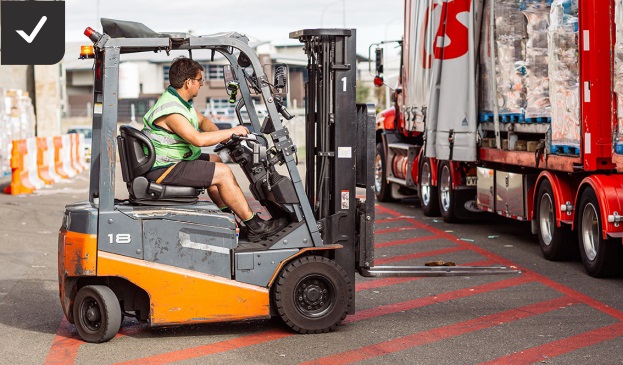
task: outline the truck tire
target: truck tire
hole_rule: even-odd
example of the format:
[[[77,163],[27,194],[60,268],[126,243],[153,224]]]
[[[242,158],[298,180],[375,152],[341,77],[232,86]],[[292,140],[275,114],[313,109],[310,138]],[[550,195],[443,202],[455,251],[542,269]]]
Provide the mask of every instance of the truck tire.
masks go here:
[[[122,317],[119,301],[113,291],[109,287],[98,285],[84,287],[79,290],[75,298],[73,309],[73,314],[76,327],[78,334],[84,341],[92,343],[99,343],[108,341],[116,335],[120,328]]]
[[[304,334],[311,333],[325,333],[335,330],[349,312],[353,297],[353,287],[347,274],[335,261],[319,256],[307,256],[295,260],[286,265],[277,278],[273,292],[273,301],[279,315],[283,322],[294,331]]]
[[[537,234],[542,253],[547,260],[554,261],[558,261],[570,258],[571,254],[574,250],[572,243],[574,239],[573,235],[569,227],[563,226],[558,227],[556,224],[556,206],[552,187],[549,180],[544,180],[540,186],[538,192],[535,207],[535,217],[537,224]]]
[[[578,234],[581,258],[586,271],[590,276],[597,277],[608,277],[620,274],[623,267],[623,246],[620,239],[604,239],[602,235],[603,220],[599,206],[599,202],[593,189],[588,187],[583,193],[580,202],[577,220],[578,224]]]
[[[391,194],[391,186],[386,179],[387,175],[386,168],[387,168],[386,164],[384,148],[382,143],[376,143],[375,166],[375,193],[376,197],[379,202],[389,202],[393,200]]]
[[[441,163],[439,171],[438,187],[439,207],[444,222],[451,223],[458,221],[456,214],[456,193],[453,187],[453,185],[450,162],[445,161]]]
[[[419,171],[418,186],[418,193],[422,209],[425,216],[434,217],[439,216],[440,212],[439,208],[438,193],[436,187],[432,186],[432,168],[430,159],[424,157]]]

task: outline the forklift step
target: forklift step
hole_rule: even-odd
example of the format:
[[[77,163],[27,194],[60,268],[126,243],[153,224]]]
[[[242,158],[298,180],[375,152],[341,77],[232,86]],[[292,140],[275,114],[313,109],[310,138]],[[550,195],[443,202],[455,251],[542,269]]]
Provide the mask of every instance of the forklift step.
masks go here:
[[[305,220],[297,223],[292,223],[284,228],[283,230],[272,236],[267,239],[255,242],[247,241],[240,238],[238,245],[234,250],[235,253],[247,252],[264,251],[269,249],[278,242],[284,237],[291,232],[305,223]]]
[[[360,268],[360,274],[364,277],[438,277],[461,276],[499,275],[502,274],[521,274],[523,271],[503,266],[477,267],[479,266],[377,266],[368,268]]]

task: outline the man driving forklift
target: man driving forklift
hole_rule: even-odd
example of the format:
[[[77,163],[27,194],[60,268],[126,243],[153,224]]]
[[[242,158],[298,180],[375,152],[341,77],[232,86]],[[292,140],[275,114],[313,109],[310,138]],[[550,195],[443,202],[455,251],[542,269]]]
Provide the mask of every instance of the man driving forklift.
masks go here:
[[[287,219],[275,217],[265,221],[252,211],[230,168],[216,155],[202,153],[200,148],[215,145],[230,139],[233,135],[246,136],[250,131],[242,125],[229,129],[221,130],[208,118],[196,111],[193,106],[193,98],[197,96],[200,89],[204,82],[203,68],[197,61],[181,56],[173,60],[169,72],[170,85],[143,118],[144,126],[143,132],[148,136],[154,145],[156,160],[152,169],[146,174],[147,178],[160,184],[206,188],[211,199],[222,211],[233,212],[242,220],[241,235],[248,235],[248,240],[255,241],[272,235],[284,228],[288,223]]]

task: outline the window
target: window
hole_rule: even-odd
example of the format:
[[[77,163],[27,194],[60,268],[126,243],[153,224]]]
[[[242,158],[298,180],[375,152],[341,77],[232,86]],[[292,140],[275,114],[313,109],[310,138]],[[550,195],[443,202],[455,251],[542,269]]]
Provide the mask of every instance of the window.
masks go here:
[[[170,66],[163,66],[164,82],[169,82],[169,74]]]
[[[207,104],[209,108],[214,109],[233,109],[232,104],[229,103],[229,99],[228,99],[211,98],[207,100]]]
[[[210,64],[208,65],[204,65],[206,78],[208,80],[224,80],[223,65],[216,65]]]

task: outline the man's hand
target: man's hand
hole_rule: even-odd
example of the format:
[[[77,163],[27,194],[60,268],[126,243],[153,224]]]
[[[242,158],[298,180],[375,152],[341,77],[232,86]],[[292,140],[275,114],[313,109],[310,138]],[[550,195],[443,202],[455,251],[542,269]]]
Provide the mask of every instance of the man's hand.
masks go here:
[[[246,136],[248,133],[249,135],[249,130],[245,127],[241,125],[231,128],[232,134],[236,134],[242,136]]]

